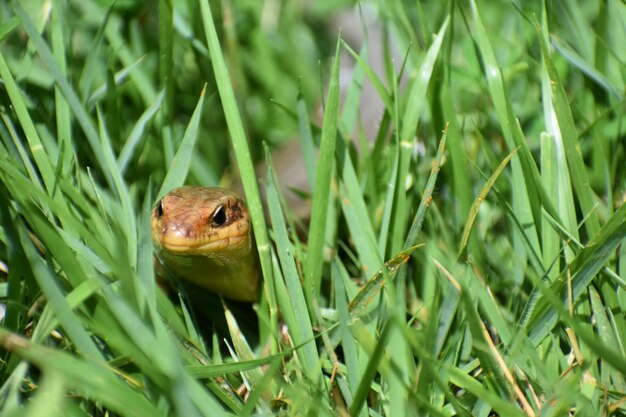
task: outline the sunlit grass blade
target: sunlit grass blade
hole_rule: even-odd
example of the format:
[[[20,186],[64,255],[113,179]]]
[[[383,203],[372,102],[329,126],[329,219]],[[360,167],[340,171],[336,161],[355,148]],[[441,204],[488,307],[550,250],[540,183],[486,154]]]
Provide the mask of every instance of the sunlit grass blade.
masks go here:
[[[224,313],[235,352],[238,359],[244,361],[250,361],[256,359],[247,341],[245,336],[240,329],[236,319],[230,310],[224,305]],[[246,373],[250,389],[259,389],[266,390],[274,395],[275,395],[275,387],[271,382],[269,386],[259,386],[259,384],[263,378],[263,373],[257,366],[244,372]]]
[[[356,7],[345,2],[281,2],[193,1],[123,2],[54,0],[0,2],[0,210],[0,416],[66,416],[73,417],[157,415],[203,417],[268,415],[409,417],[414,416],[616,416],[625,411],[626,319],[622,313],[626,290],[626,212],[624,208],[626,109],[622,100],[626,51],[626,14],[623,2],[425,2],[364,0]],[[216,295],[169,287],[155,275],[150,220],[155,197],[182,183],[240,188],[241,179],[263,270],[263,291],[257,303],[243,306],[228,300],[230,333]],[[272,154],[263,176],[264,143]],[[400,252],[421,242],[424,246],[410,254]]]
[[[559,180],[558,169],[557,150],[553,135],[545,134],[541,136],[541,172],[545,188],[549,195],[558,195],[559,191],[558,180]],[[549,225],[545,217],[542,221],[542,234],[541,238],[542,244],[543,266],[553,280],[559,273],[559,257],[560,244],[557,233]]]
[[[135,281],[138,285],[136,290],[139,295],[137,300],[139,315],[144,313],[145,302],[154,326],[158,326],[159,319],[157,315],[157,285],[155,281],[153,254],[153,250],[150,221],[151,222],[152,193],[148,191],[145,196],[141,210],[138,214],[139,218],[137,224],[137,238],[138,242],[137,249],[137,280]]]
[[[568,300],[576,301],[601,269],[612,256],[614,251],[626,236],[626,205],[622,205],[576,257],[573,261],[570,268],[571,278],[571,293],[567,290],[568,286],[566,281],[570,278],[562,275],[549,289],[557,296],[562,304],[567,306]],[[537,345],[555,325],[559,313],[545,293],[534,309],[533,316],[527,326],[529,337]]]
[[[613,332],[611,323],[606,312],[610,312],[610,308],[601,300],[599,292],[592,286],[589,286],[589,297],[592,313],[595,319],[595,325],[600,343],[606,346],[610,346],[619,349],[621,354],[626,357],[625,353],[623,349],[624,345],[616,340],[615,335]],[[607,369],[603,369],[604,380],[608,380],[607,376],[612,372]]]
[[[51,162],[46,154],[37,131],[28,111],[19,89],[1,52],[0,55],[0,76],[11,101],[13,108],[24,131],[32,154],[49,193],[52,192],[55,175]]]
[[[15,128],[11,120],[5,112],[0,112],[0,116],[5,125],[5,126],[0,125],[0,133],[4,142],[4,147],[1,148],[3,153],[2,157],[8,158],[9,154],[13,154],[13,161],[20,161],[15,164],[24,166],[32,183],[38,187],[43,188],[43,185],[37,173],[35,166],[30,158],[25,146]],[[1,54],[0,59],[2,59]]]
[[[398,169],[397,184],[395,189],[394,206],[395,215],[392,221],[392,235],[398,237],[404,236],[406,229],[406,217],[408,209],[406,199],[405,181],[409,174],[409,166],[412,153],[416,140],[415,133],[426,104],[423,98],[426,94],[441,47],[446,34],[450,17],[446,17],[428,50],[419,68],[413,76],[412,84],[408,91],[406,104],[402,112],[399,139],[399,149],[400,155]],[[393,253],[403,248],[404,242],[398,239],[393,239],[390,246]]]
[[[271,280],[270,243],[268,238],[262,203],[246,136],[231,84],[214,23],[212,13],[207,0],[200,0],[200,6],[202,19],[212,64],[224,112],[231,138],[234,151],[251,217],[252,223],[263,275],[267,280]],[[268,294],[270,303],[270,311],[275,311],[275,302],[272,294]]]
[[[289,240],[288,232],[280,202],[284,201],[279,195],[278,183],[269,152],[266,147],[267,179],[267,199],[272,228],[274,232],[277,246],[277,251],[285,284],[287,289],[289,305],[283,306],[283,309],[293,312],[294,323],[288,323],[295,346],[301,346],[299,352],[305,373],[311,381],[316,381],[320,374],[319,364],[320,360],[315,345],[312,324],[300,278],[294,259],[294,252],[292,244]]]
[[[206,84],[202,90],[194,112],[185,131],[185,133],[170,167],[156,196],[157,201],[163,197],[168,192],[172,189],[183,185],[187,175],[190,166],[196,140],[197,140],[200,121],[205,96]]]
[[[23,26],[29,36],[32,43],[46,66],[51,72],[59,89],[63,94],[67,102],[69,107],[82,129],[97,161],[101,168],[102,172],[111,188],[116,188],[113,179],[106,168],[106,163],[103,157],[98,135],[94,126],[93,122],[82,106],[77,95],[67,80],[62,73],[55,61],[51,51],[26,13],[17,2],[14,6],[17,13],[22,20]]]
[[[305,265],[304,290],[309,297],[317,297],[320,289],[320,284],[323,261],[323,251],[325,242],[328,207],[331,195],[331,182],[335,159],[335,146],[338,122],[339,102],[339,63],[340,39],[338,39],[329,84],[321,136],[320,150],[318,159],[313,196],[310,227]]]
[[[400,185],[398,181],[398,172],[400,161],[400,142],[398,129],[396,127],[393,137],[393,146],[390,147],[392,151],[392,164],[388,174],[387,185],[385,192],[383,215],[378,236],[378,241],[379,253],[388,254],[389,238],[393,222],[392,217],[394,214],[394,205],[396,193],[396,188]],[[384,123],[379,132],[379,136],[377,139],[378,149],[375,147],[372,153],[373,158],[372,165],[379,158],[383,148],[387,147],[383,141],[385,133],[382,128],[387,127]],[[395,125],[399,127],[400,113],[398,95],[398,85],[394,82],[393,88],[396,99],[392,115]],[[391,117],[383,116],[383,121],[390,123]],[[376,173],[376,168],[375,164],[370,175]]]
[[[543,32],[548,30],[547,25],[544,18],[544,23],[540,26],[539,22],[534,22],[540,43],[544,65],[547,71],[552,89],[552,98],[565,153],[574,190],[581,206],[583,216],[590,216],[584,225],[589,236],[595,235],[600,226],[591,189],[586,167],[581,153],[579,140],[570,106],[569,101],[550,55]]]
[[[44,371],[57,372],[64,374],[67,386],[75,391],[94,399],[119,412],[128,412],[138,416],[152,417],[165,415],[149,402],[147,398],[137,392],[132,386],[139,382],[130,378],[125,383],[108,368],[101,364],[87,362],[76,358],[66,353],[33,344],[27,340],[0,328],[0,343],[4,348],[14,352],[35,364]]]
[[[24,411],[24,417],[42,417],[53,416],[61,410],[70,415],[77,412],[78,410],[71,410],[66,400],[65,389],[66,391],[65,378],[62,373],[52,371],[47,373],[43,376],[41,384],[33,400]]]
[[[551,37],[551,43],[561,55],[571,63],[575,67],[579,69],[589,77],[594,82],[609,93],[613,95],[618,99],[621,95],[617,89],[606,76],[600,72],[593,66],[587,62],[568,45],[558,38]]]
[[[559,235],[563,241],[568,245],[561,249],[565,251],[569,250],[572,253],[571,258],[573,259],[585,246],[574,236],[569,233],[563,226],[559,224],[546,213],[543,213],[549,223]],[[620,276],[608,266],[604,266],[603,271],[607,277],[614,281],[618,285],[625,289],[626,289],[626,280]]]
[[[439,55],[440,49],[446,33],[450,18],[446,18],[442,24],[438,33],[434,35],[433,41],[425,55],[420,67],[414,76],[413,82],[408,94],[408,99],[403,114],[400,136],[400,140],[409,144],[413,143],[414,134],[421,116],[421,111],[425,106],[424,98],[431,78],[435,63]]]
[[[219,364],[203,365],[189,365],[185,367],[187,374],[196,379],[205,379],[217,377],[229,374],[233,374],[264,366],[270,364],[280,362],[286,355],[293,353],[290,351],[277,354],[245,361],[231,362]]]

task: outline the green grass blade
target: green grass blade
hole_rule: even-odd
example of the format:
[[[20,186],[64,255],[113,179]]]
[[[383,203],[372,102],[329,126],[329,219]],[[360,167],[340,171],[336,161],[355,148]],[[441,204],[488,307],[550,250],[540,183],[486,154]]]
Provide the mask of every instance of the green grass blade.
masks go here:
[[[355,246],[359,255],[360,262],[360,266],[365,275],[371,274],[371,271],[377,271],[381,269],[384,262],[377,246],[376,238],[373,225],[371,223],[364,197],[350,154],[347,144],[340,142],[337,146],[337,151],[341,166],[340,198],[342,210],[347,221],[350,232],[354,239]]]
[[[351,320],[350,314],[348,308],[348,295],[344,283],[349,281],[348,275],[344,267],[335,259],[332,265],[333,276],[332,279],[334,286],[336,301],[336,308],[339,314],[339,327],[341,335],[341,343],[345,357],[347,373],[347,379],[351,396],[355,395],[359,385],[359,381],[363,378],[362,367],[361,363],[364,357],[363,353],[351,334],[348,325]],[[359,416],[367,416],[366,410],[362,409]],[[350,400],[348,404],[350,407]]]
[[[591,64],[587,62],[568,45],[558,38],[552,37],[550,44],[555,47],[558,52],[576,68],[580,69],[584,73],[596,84],[617,98],[621,96],[616,86],[612,85],[611,81],[599,71]]]
[[[452,90],[450,84],[450,77],[446,77],[441,93],[441,97],[444,118],[448,121],[446,132],[449,137],[448,142],[449,158],[451,159],[453,184],[459,205],[458,212],[458,225],[464,220],[469,213],[472,199],[470,178],[467,174],[469,165],[463,151],[463,141],[461,128],[457,119],[457,112],[453,105]]]
[[[559,184],[558,165],[556,144],[552,135],[545,134],[541,136],[541,172],[544,182],[544,186],[549,195],[559,195]],[[553,230],[548,220],[544,218],[542,222],[542,237],[541,235],[542,245],[543,265],[552,280],[558,276],[560,268],[559,258],[560,246],[559,237],[557,232]]]
[[[100,64],[99,59],[99,55],[102,50],[105,29],[109,21],[114,5],[112,4],[105,12],[101,22],[98,26],[97,31],[93,37],[93,46],[89,51],[76,84],[79,95],[84,103],[89,103],[88,98],[92,89],[92,83]],[[88,109],[92,106],[88,105]]]
[[[113,80],[109,80],[93,90],[90,96],[85,100],[87,109],[91,109],[92,108],[106,97],[110,88],[115,88],[124,86],[134,74],[140,70],[142,64],[144,64],[144,57],[141,57],[127,66],[116,72],[112,75]],[[156,100],[156,93],[155,98]]]
[[[576,257],[570,268],[571,274],[571,301],[575,302],[590,284],[596,275],[613,255],[614,251],[626,236],[626,205],[622,205]],[[559,312],[555,307],[548,294],[543,294],[536,307],[532,317],[527,326],[529,337],[535,345],[539,344],[556,323]],[[559,297],[559,303],[567,305],[570,295],[566,287],[566,278],[562,274],[560,279],[554,282],[551,287],[550,292]]]
[[[189,417],[242,415],[473,416],[622,415],[626,388],[626,321],[622,312],[626,297],[626,215],[624,209],[626,109],[620,95],[626,84],[626,7],[618,0],[594,2],[425,2],[365,0],[355,9],[344,2],[320,1],[303,8],[297,2],[177,1],[141,2],[89,0],[0,1],[0,179],[0,329],[30,339],[7,351],[0,341],[0,416],[168,415]],[[245,319],[234,312],[229,340],[222,316],[203,320],[215,305],[196,292],[185,298],[155,282],[150,225],[151,207],[164,177],[167,188],[189,182],[210,186],[243,184],[263,268],[264,292]],[[264,144],[274,153],[268,181],[260,175]],[[426,243],[407,260],[398,252],[419,242]],[[303,207],[286,204],[287,192],[304,201]],[[208,96],[197,97],[205,82]]]
[[[369,361],[359,385],[354,395],[352,404],[350,406],[350,415],[359,415],[361,409],[364,405],[371,386],[372,381],[376,375],[380,362],[383,360],[384,352],[388,342],[391,325],[387,325],[383,330],[378,338],[377,338],[375,346],[369,357]],[[363,337],[364,335],[362,326],[358,326],[359,322],[351,327],[351,331],[356,332],[361,332],[360,336]],[[353,336],[358,340],[359,336]]]
[[[36,395],[26,409],[24,417],[41,417],[54,416],[61,410],[67,410],[68,407],[65,400],[65,379],[62,373],[54,372],[47,372],[43,377],[41,384]]]
[[[174,72],[173,70],[174,66],[173,45],[174,41],[173,16],[173,2],[166,0],[159,0],[158,8],[159,26],[159,73],[160,83],[164,89],[165,101],[162,114],[165,126],[171,126],[174,112],[174,103],[175,99],[174,92]]]
[[[316,298],[320,289],[320,284],[323,261],[323,251],[325,242],[327,217],[330,198],[331,180],[335,159],[335,146],[338,122],[339,102],[339,53],[340,41],[338,38],[335,56],[330,78],[322,128],[321,141],[314,187],[307,255],[306,256],[304,283],[305,287],[305,294]]]
[[[84,355],[94,361],[99,362],[103,362],[103,357],[80,322],[74,314],[69,306],[67,301],[51,269],[43,263],[37,252],[24,227],[18,227],[18,232],[23,250],[33,270],[34,277],[57,315],[61,324],[73,342],[82,353]]]
[[[339,130],[346,138],[351,136],[351,132],[353,132],[357,126],[357,123],[360,118],[360,104],[363,100],[363,84],[365,73],[364,65],[359,65],[355,70],[352,77],[352,82],[347,90],[343,104],[343,107],[339,122]],[[359,55],[359,58],[364,62],[368,61],[369,51],[369,42],[367,28],[363,21],[363,17],[361,13],[361,23],[363,27],[363,33],[364,37]]]
[[[441,47],[446,34],[450,17],[446,17],[428,50],[419,69],[416,73],[408,93],[406,105],[402,114],[399,141],[400,155],[394,207],[395,215],[392,224],[392,235],[396,237],[392,242],[392,253],[396,253],[402,248],[403,242],[397,238],[405,236],[407,208],[405,182],[409,174],[410,161],[416,137],[415,133],[425,105],[423,98],[426,94]]]
[[[480,191],[471,207],[468,219],[465,225],[460,244],[458,254],[459,258],[461,256],[468,242],[470,233],[479,209],[482,203],[486,198],[489,192],[504,169],[512,158],[517,152],[519,148],[516,148],[504,158],[497,168],[487,181],[483,186]]]
[[[346,43],[342,41],[342,44],[352,56],[362,69],[383,102],[387,110],[391,113],[394,107],[394,103],[391,96],[385,87],[383,82],[374,71],[371,66],[366,63],[366,56],[364,57],[357,53]]]
[[[483,385],[468,375],[458,368],[453,366],[443,366],[450,374],[450,379],[453,384],[462,387],[480,398],[485,398],[498,414],[514,417],[515,416],[521,417],[527,415],[523,413],[513,405],[510,401],[506,400],[496,393],[488,389]]]
[[[0,126],[3,140],[8,151],[14,154],[13,161],[20,161],[25,168],[30,180],[39,188],[43,188],[41,181],[25,147],[12,122],[6,113],[1,112],[0,115],[5,126]],[[3,158],[9,155],[2,155]],[[2,59],[1,54],[0,59]]]
[[[205,379],[222,376],[229,374],[233,374],[264,366],[270,364],[279,362],[286,356],[294,352],[288,351],[273,355],[254,359],[246,361],[230,362],[221,364],[201,365],[190,365],[185,367],[187,374],[196,379]]]
[[[266,147],[267,175],[267,196],[268,206],[272,227],[275,234],[278,255],[286,286],[290,305],[289,311],[293,311],[294,323],[288,323],[295,345],[301,346],[298,353],[303,364],[304,372],[310,381],[316,381],[321,373],[319,366],[320,361],[314,341],[314,335],[305,297],[293,255],[293,247],[289,239],[282,208],[279,202],[284,200],[279,196],[278,183],[270,157],[269,152]]]
[[[298,96],[296,103],[296,108],[299,130],[299,134],[303,157],[304,157],[305,169],[307,176],[307,181],[310,190],[313,190],[315,182],[315,153],[314,148],[313,133],[311,128],[311,124],[308,113],[306,103],[300,90]]]
[[[80,360],[66,353],[33,344],[27,340],[6,331],[0,327],[0,343],[4,348],[15,352],[25,359],[35,364],[46,372],[57,372],[65,376],[65,383],[73,390],[104,404],[112,410],[130,415],[150,417],[165,415],[158,409],[145,397],[133,389],[131,384],[123,381],[106,366]]]
[[[388,253],[386,250],[389,245],[389,236],[392,226],[392,217],[394,214],[394,204],[396,193],[396,188],[400,185],[398,181],[398,173],[400,162],[400,145],[399,130],[396,126],[400,126],[400,113],[399,102],[398,83],[394,82],[392,85],[395,99],[394,106],[392,114],[394,123],[396,127],[393,137],[393,163],[389,175],[385,199],[383,214],[378,239],[378,243],[379,251],[384,254]],[[383,149],[383,135],[381,131],[377,141],[380,145],[378,149]],[[376,147],[373,153],[376,156]],[[383,121],[387,120],[383,117]]]
[[[5,21],[0,24],[0,42],[4,41],[4,39],[16,29],[18,28],[21,23],[19,16],[14,16],[9,19]]]
[[[240,329],[236,319],[227,306],[224,306],[224,313],[233,345],[237,358],[243,361],[251,361],[256,359],[245,337]],[[259,368],[255,367],[245,372],[248,381],[252,389],[266,389],[274,395],[275,395],[275,388],[272,383],[269,387],[260,387],[259,384],[263,378],[263,373]]]
[[[184,184],[190,166],[195,144],[198,136],[199,127],[205,95],[206,84],[202,90],[193,114],[187,126],[182,140],[160,188],[156,196],[156,201],[162,198],[169,191]]]
[[[51,72],[59,89],[63,94],[71,110],[84,132],[88,142],[92,149],[94,155],[110,187],[115,188],[114,180],[106,169],[107,164],[103,158],[102,152],[98,135],[92,121],[82,106],[77,95],[64,76],[56,63],[51,51],[24,10],[18,3],[14,3],[15,10],[22,20],[23,26],[27,33],[31,41],[47,67]]]
[[[405,241],[403,250],[406,250],[417,243],[417,238],[421,230],[427,208],[430,205],[438,176],[443,160],[447,137],[447,130],[446,128],[440,141],[435,159],[432,164],[432,168],[423,193],[421,201]]]
[[[233,147],[251,217],[256,242],[259,254],[263,276],[268,280],[271,275],[270,245],[265,222],[262,203],[243,125],[229,77],[208,0],[201,0],[200,3],[202,19],[212,64],[224,112],[231,137]],[[273,294],[268,294],[272,310],[275,311],[275,303],[273,299]]]
[[[57,137],[59,141],[63,146],[61,154],[63,158],[62,162],[57,165],[65,170],[64,174],[67,175],[71,166],[72,152],[72,144],[71,116],[68,104],[59,89],[55,87],[55,102],[57,129]],[[66,26],[65,15],[61,7],[53,7],[51,15],[51,27],[52,31],[51,36],[53,54],[60,71],[63,76],[67,77],[67,72],[66,53],[64,39],[65,34],[64,27]]]
[[[360,290],[354,299],[350,302],[349,309],[350,313],[355,320],[357,318],[367,310],[370,304],[380,292],[386,284],[385,279],[392,279],[398,269],[408,261],[412,252],[422,245],[416,245],[405,250],[395,256],[386,262],[384,266],[385,270],[380,270],[375,273]]]
[[[34,159],[49,193],[53,191],[53,185],[55,177],[51,162],[46,154],[40,138],[36,130],[20,91],[16,83],[2,54],[0,52],[0,78],[2,78],[4,86],[8,94],[15,112],[21,124],[24,131]]]
[[[581,152],[575,125],[568,99],[549,52],[543,32],[548,30],[545,23],[540,26],[538,22],[534,22],[538,35],[542,52],[543,62],[547,71],[552,89],[552,98],[565,153],[570,171],[573,188],[580,203],[583,217],[590,216],[584,225],[590,236],[595,235],[599,228],[599,220],[595,208],[593,194]]]
[[[537,184],[539,176],[537,167],[531,155],[518,122],[511,107],[508,91],[502,72],[475,1],[473,0],[470,3],[474,17],[475,29],[475,41],[480,52],[484,65],[484,75],[488,82],[489,90],[502,132],[507,145],[510,151],[520,146],[519,156],[511,161],[514,181],[512,185],[513,189],[513,206],[517,207],[518,216],[522,224],[535,224],[535,220],[539,221],[541,203],[548,204],[545,200],[540,200],[540,191]],[[528,229],[530,241],[533,247],[538,248],[538,236],[536,228]]]
[[[144,112],[133,127],[117,159],[117,163],[121,172],[124,173],[147,127],[161,107],[165,92],[161,91],[158,95],[155,102]]]
[[[120,225],[123,230],[127,240],[125,249],[127,254],[127,258],[130,262],[131,269],[136,266],[136,249],[137,245],[136,220],[136,215],[134,211],[129,193],[120,171],[118,168],[114,154],[111,146],[111,142],[101,113],[98,110],[98,118],[99,122],[102,154],[108,171],[113,179],[115,186],[115,190],[120,201],[123,215]]]

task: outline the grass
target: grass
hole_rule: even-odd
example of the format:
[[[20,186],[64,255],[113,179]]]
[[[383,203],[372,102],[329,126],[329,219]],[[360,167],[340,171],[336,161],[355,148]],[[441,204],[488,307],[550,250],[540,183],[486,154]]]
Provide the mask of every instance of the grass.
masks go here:
[[[0,3],[0,259],[7,267],[0,282],[0,300],[6,308],[0,331],[0,413],[4,416],[225,416],[229,415],[480,416],[626,416],[626,253],[626,126],[625,122],[626,8],[620,1],[488,2],[475,0],[440,2],[278,2],[158,1],[158,9],[135,1],[33,1]],[[218,304],[207,307],[225,318],[230,333],[226,344],[193,321],[186,299],[172,300],[155,284],[149,221],[151,207],[161,194],[182,183],[229,186],[240,177],[251,214],[263,272],[262,297],[254,312],[259,341],[254,343],[239,316]],[[301,141],[301,172],[311,191],[295,190],[311,207],[310,218],[295,217],[272,150],[292,140]],[[348,41],[327,22],[346,9],[372,23],[364,42]],[[382,105],[377,125],[369,130],[357,109],[373,104],[364,87],[369,84]],[[267,167],[266,179],[258,181],[255,165]],[[369,62],[375,54],[383,57],[378,71]]]

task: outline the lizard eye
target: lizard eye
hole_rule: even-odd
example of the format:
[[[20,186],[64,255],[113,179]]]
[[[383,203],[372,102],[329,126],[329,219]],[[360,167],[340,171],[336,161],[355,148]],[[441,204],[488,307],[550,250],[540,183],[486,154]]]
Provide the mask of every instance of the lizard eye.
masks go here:
[[[162,217],[164,213],[163,204],[163,200],[160,200],[156,208],[156,214],[158,218],[160,218]]]
[[[223,206],[219,206],[215,211],[212,216],[212,225],[217,227],[225,225],[226,221],[227,221],[226,210]]]

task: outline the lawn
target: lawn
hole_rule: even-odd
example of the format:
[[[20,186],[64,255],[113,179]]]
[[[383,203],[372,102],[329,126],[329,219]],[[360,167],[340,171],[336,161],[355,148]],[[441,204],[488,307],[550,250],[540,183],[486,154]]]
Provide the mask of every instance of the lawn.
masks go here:
[[[5,416],[371,416],[626,416],[626,3],[618,0],[329,1],[173,0],[11,0],[0,3],[0,373],[0,415]],[[261,299],[244,315],[207,293],[206,301],[156,285],[150,224],[151,208],[167,191],[184,183],[238,189],[247,200],[262,270]],[[225,322],[222,332],[198,322],[197,308]]]

